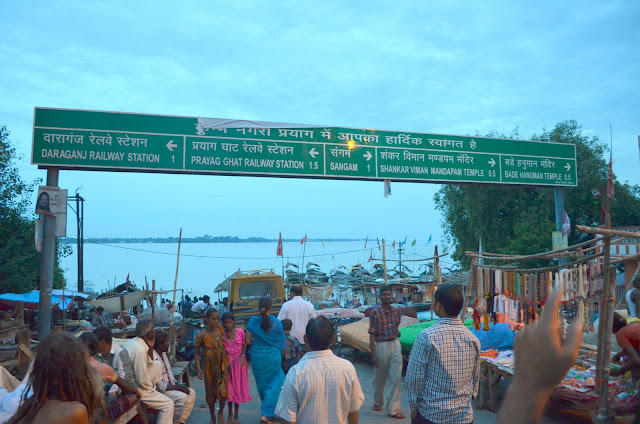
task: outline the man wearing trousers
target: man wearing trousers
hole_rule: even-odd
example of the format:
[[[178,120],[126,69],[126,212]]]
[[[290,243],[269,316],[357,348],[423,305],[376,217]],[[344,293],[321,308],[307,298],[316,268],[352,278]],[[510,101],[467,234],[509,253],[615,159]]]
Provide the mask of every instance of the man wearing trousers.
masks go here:
[[[383,286],[378,293],[381,305],[374,308],[370,317],[370,327],[369,331],[372,360],[374,367],[374,411],[381,411],[386,405],[386,411],[390,417],[404,420],[405,416],[400,411],[400,402],[399,397],[403,362],[401,352],[401,347],[398,337],[400,336],[399,327],[401,320],[401,315],[398,309],[391,307],[392,295],[392,289],[388,286]]]
[[[153,364],[152,354],[155,341],[155,327],[151,320],[142,319],[137,322],[136,329],[136,337],[128,341],[123,348],[129,355],[133,364],[134,380],[136,386],[141,392],[141,402],[152,408],[160,411],[157,422],[159,424],[177,424],[179,416],[174,417],[174,401],[168,397],[156,390],[155,385],[151,380],[148,371]]]

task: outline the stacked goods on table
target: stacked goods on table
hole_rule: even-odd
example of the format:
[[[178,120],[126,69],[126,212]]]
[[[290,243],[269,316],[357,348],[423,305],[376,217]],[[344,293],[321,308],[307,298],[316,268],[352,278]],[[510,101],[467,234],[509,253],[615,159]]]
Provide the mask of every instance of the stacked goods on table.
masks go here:
[[[599,404],[599,397],[595,389],[595,377],[596,347],[588,344],[582,343],[578,358],[575,364],[552,394],[552,401],[569,404],[573,409],[584,410],[590,410],[597,409]],[[622,376],[618,378],[610,377],[609,384],[609,407],[618,415],[634,413],[638,406],[640,399],[628,376]],[[483,361],[513,376],[514,358],[512,350],[499,353],[495,356],[482,356]],[[612,369],[619,366],[611,364]]]

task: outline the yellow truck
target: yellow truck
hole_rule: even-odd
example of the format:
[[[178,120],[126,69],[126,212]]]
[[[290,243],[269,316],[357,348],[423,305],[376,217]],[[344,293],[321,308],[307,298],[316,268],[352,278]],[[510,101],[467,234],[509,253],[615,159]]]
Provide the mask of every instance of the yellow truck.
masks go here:
[[[281,275],[274,273],[273,269],[263,270],[239,271],[231,278],[229,289],[229,305],[236,318],[236,322],[239,327],[244,328],[249,319],[253,316],[259,315],[258,303],[260,298],[264,296],[270,297],[272,301],[272,307],[271,314],[277,316],[284,302],[286,301],[283,280]]]

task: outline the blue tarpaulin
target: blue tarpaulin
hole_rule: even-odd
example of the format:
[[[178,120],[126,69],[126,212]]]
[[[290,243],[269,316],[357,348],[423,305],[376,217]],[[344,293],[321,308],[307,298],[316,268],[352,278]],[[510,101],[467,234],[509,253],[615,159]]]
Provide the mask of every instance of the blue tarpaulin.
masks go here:
[[[39,306],[40,291],[34,290],[30,292],[21,294],[9,293],[0,294],[0,309],[5,310],[14,308],[18,302],[23,302],[26,309],[37,310]],[[73,304],[73,300],[71,296],[67,296],[65,297],[56,295],[52,295],[51,302],[53,309],[71,308]]]

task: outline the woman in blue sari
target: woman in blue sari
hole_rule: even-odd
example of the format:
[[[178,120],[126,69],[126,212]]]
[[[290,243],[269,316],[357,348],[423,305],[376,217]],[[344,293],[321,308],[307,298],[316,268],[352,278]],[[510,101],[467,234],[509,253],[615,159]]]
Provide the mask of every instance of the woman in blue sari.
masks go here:
[[[261,401],[261,423],[268,423],[270,418],[276,417],[275,410],[285,376],[281,366],[282,352],[285,348],[285,336],[281,322],[270,314],[272,304],[270,298],[262,297],[259,302],[260,315],[252,317],[245,328],[252,334],[253,343],[249,351],[251,356],[252,368]]]

